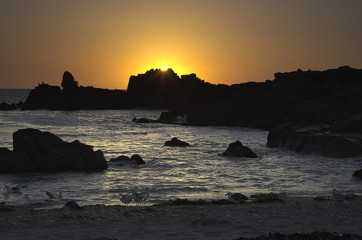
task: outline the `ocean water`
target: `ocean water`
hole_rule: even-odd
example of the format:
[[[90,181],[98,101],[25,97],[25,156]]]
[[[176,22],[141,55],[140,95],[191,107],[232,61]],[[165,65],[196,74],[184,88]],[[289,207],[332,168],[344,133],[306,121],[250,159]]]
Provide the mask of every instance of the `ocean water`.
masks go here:
[[[362,182],[351,177],[354,171],[361,168],[361,158],[336,159],[312,155],[304,155],[281,149],[271,149],[266,146],[267,131],[237,127],[200,127],[158,124],[139,124],[132,122],[133,117],[158,118],[162,110],[133,109],[133,110],[83,111],[50,111],[46,110],[26,111],[17,110],[11,111],[0,111],[0,147],[12,148],[12,133],[20,129],[33,128],[54,133],[66,141],[78,140],[103,151],[107,160],[122,155],[138,154],[148,163],[142,166],[128,165],[119,166],[110,164],[108,170],[93,173],[73,172],[14,174],[0,174],[0,192],[6,184],[10,186],[19,185],[23,194],[28,194],[31,200],[41,201],[47,198],[45,191],[55,192],[62,190],[65,198],[75,199],[80,205],[93,204],[122,204],[119,197],[134,189],[142,190],[150,189],[149,205],[176,198],[201,199],[224,199],[227,192],[240,192],[247,195],[273,192],[296,196],[331,196],[333,187],[344,193],[362,194]],[[219,156],[236,139],[251,148],[260,158],[253,159]],[[8,92],[4,95],[5,90],[0,90],[0,100],[10,96],[13,102],[24,101],[29,91],[22,90]],[[191,147],[164,147],[164,142],[171,139],[173,136],[189,143]],[[8,201],[21,201],[20,196],[12,196]],[[0,194],[0,201],[5,201],[4,196]]]

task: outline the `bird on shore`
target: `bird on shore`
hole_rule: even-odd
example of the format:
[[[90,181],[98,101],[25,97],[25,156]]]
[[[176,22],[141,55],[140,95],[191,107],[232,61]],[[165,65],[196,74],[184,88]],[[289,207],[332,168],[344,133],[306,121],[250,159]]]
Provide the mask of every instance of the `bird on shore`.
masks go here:
[[[150,194],[148,189],[145,189],[147,190],[141,192],[133,191],[132,191],[128,194],[122,195],[120,199],[123,203],[127,205],[128,204],[132,202],[132,201],[136,203],[144,202],[148,199]]]
[[[71,210],[80,210],[82,209],[76,201],[72,199],[66,199],[64,202],[64,207]]]
[[[121,195],[120,202],[121,200],[124,204],[128,205],[127,204],[131,203],[133,199],[133,195],[131,194],[127,194],[122,196]]]
[[[247,200],[249,200],[249,198],[244,195],[240,193],[233,193],[229,192],[225,195],[228,196],[228,201],[232,202],[233,203],[238,203],[236,204],[243,202]]]
[[[133,192],[133,193],[137,198],[138,196],[139,202],[142,201],[144,202],[145,201],[149,198],[150,194],[149,190],[147,187],[146,189],[140,192]]]

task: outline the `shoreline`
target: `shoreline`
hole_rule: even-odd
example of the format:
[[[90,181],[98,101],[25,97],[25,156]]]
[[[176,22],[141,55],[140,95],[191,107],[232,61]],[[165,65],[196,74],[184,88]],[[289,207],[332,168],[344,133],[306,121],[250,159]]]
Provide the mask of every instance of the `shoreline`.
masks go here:
[[[361,198],[339,202],[332,200],[317,201],[312,198],[291,198],[281,202],[271,202],[234,204],[170,205],[134,206],[114,205],[110,206],[100,205],[93,205],[83,206],[81,211],[69,210],[63,208],[38,210],[19,208],[9,212],[0,211],[0,223],[1,235],[5,239],[48,239],[52,238],[61,239],[204,239],[234,239],[242,237],[254,237],[276,232],[285,234],[300,233],[308,234],[317,231],[324,232],[331,232],[339,234],[353,234],[362,235],[362,202]]]

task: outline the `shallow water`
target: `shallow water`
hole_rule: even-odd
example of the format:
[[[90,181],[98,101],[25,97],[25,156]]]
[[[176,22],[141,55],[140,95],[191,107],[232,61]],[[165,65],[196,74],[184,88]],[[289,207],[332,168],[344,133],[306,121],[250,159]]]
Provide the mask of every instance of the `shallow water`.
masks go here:
[[[22,192],[29,195],[31,199],[39,200],[46,199],[45,191],[55,191],[62,190],[64,197],[76,199],[80,204],[120,204],[120,195],[128,193],[132,189],[141,189],[149,188],[150,192],[149,204],[174,198],[207,199],[224,199],[227,192],[241,192],[247,195],[264,192],[285,192],[290,195],[314,196],[319,195],[331,195],[331,189],[336,188],[342,192],[353,192],[362,195],[362,183],[350,177],[354,171],[361,168],[360,158],[335,159],[311,155],[303,155],[280,149],[271,149],[266,146],[267,131],[234,127],[200,127],[157,124],[137,124],[130,121],[135,117],[159,118],[160,110],[154,111],[137,109],[131,110],[84,111],[49,111],[45,110],[27,111],[0,111],[0,147],[12,148],[12,133],[21,128],[34,128],[54,133],[66,141],[78,140],[103,151],[107,160],[122,155],[139,154],[146,162],[146,166],[118,166],[112,165],[104,172],[89,173],[77,172],[41,173],[10,175],[0,174],[0,189],[6,184],[23,186]],[[250,148],[260,157],[256,159],[249,159],[219,156],[231,143],[238,140]],[[191,147],[165,147],[164,142],[174,137],[190,143]],[[9,201],[19,201],[19,196],[13,195]],[[4,200],[0,194],[0,201]]]

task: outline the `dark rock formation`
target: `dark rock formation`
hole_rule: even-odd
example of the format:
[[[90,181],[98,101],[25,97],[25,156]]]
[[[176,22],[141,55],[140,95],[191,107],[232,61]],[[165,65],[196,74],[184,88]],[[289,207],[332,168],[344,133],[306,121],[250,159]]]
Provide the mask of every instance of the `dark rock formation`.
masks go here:
[[[190,146],[188,143],[180,140],[175,137],[173,137],[170,141],[166,141],[165,144],[165,146],[177,146],[181,147]]]
[[[119,90],[97,89],[99,88],[78,86],[78,82],[74,78],[71,73],[65,71],[61,85],[63,89],[59,87],[45,84],[41,84],[31,91],[22,108],[26,110],[31,109],[69,110],[76,110],[81,109],[85,110],[106,109],[122,109],[127,107],[126,92]]]
[[[131,156],[131,160],[136,162],[138,164],[145,164],[145,161],[137,154],[135,154]]]
[[[229,144],[229,145],[225,152],[220,155],[225,156],[233,156],[242,157],[253,158],[257,158],[257,156],[251,149],[247,147],[242,145],[242,144],[238,139],[236,142]]]
[[[316,124],[307,123],[303,124],[289,124],[281,125],[271,130],[268,135],[267,142],[267,147],[275,147],[284,148],[302,153],[311,154],[315,154],[332,157],[341,157],[339,158],[357,156],[362,154],[362,135],[356,134],[356,132],[345,132],[335,131],[341,127],[339,126],[332,126],[325,124]],[[345,126],[346,129],[353,129],[353,126]]]
[[[352,176],[358,178],[362,180],[362,169],[355,171]]]
[[[127,91],[100,89],[79,86],[72,75],[68,72],[64,73],[62,84],[63,89],[43,84],[32,90],[22,109],[33,109],[44,108],[57,110],[90,109],[118,109],[134,107],[161,108],[171,110],[167,113],[162,113],[157,122],[197,125],[211,125],[238,126],[264,129],[269,130],[283,124],[292,123],[321,123],[330,125],[334,144],[341,141],[345,144],[350,145],[348,141],[352,133],[360,133],[362,127],[361,120],[355,120],[354,116],[362,115],[362,70],[345,66],[337,69],[332,69],[324,71],[303,71],[299,69],[293,72],[285,73],[276,73],[273,81],[268,80],[262,84],[253,82],[230,85],[216,85],[204,82],[194,74],[179,76],[171,69],[164,71],[157,69],[148,71],[144,74],[130,77]],[[321,142],[331,140],[331,136],[326,140],[325,135],[321,137],[314,137],[313,141]],[[342,141],[335,133],[345,136],[345,132],[350,135]],[[323,154],[328,153],[327,149],[319,152]],[[145,118],[138,122],[148,122]]]
[[[10,104],[6,103],[7,102],[4,102],[0,103],[0,110],[6,110],[4,111],[9,110],[13,110],[18,108],[19,107],[15,104],[14,103]]]
[[[120,156],[116,158],[110,159],[110,162],[113,163],[117,163],[121,165],[126,164],[145,164],[145,162],[139,155],[135,154],[131,156],[131,158],[127,156],[123,155]]]
[[[136,76],[131,76],[129,82],[127,90],[129,101],[131,107],[165,108],[172,109],[182,108],[191,94],[199,85],[203,84],[203,81],[196,77],[196,74],[184,75],[180,78],[171,68],[166,71],[162,71],[159,69],[153,69],[148,71],[144,74],[140,74]]]
[[[6,148],[0,148],[0,172],[3,173],[23,173],[36,171],[37,168],[35,166],[29,159],[27,156],[22,156],[17,153]]]
[[[154,123],[159,122],[159,121],[151,119],[146,118],[142,118],[136,119],[138,118],[134,118],[133,117],[132,122],[139,123]]]
[[[41,109],[48,109],[52,107],[55,103],[61,92],[61,88],[57,86],[51,86],[47,84],[40,84],[30,92],[28,97],[24,103],[22,107],[22,109],[26,110]]]
[[[130,157],[123,155],[119,156],[120,157],[110,159],[109,162],[120,162],[127,161],[131,161]]]
[[[103,170],[108,167],[101,150],[93,151],[93,147],[79,142],[77,140],[70,143],[64,141],[58,137],[51,133],[42,131],[35,129],[22,129],[17,131],[13,135],[13,143],[14,151],[10,151],[6,149],[1,149],[1,155],[2,157],[0,163],[0,171],[6,173],[18,173],[23,172],[46,171],[81,170],[89,171]]]
[[[255,83],[251,82],[242,84],[237,84],[229,86],[222,85],[202,84],[191,94],[185,108],[178,111],[186,113],[189,124],[194,125],[220,125],[239,126],[265,129],[269,130],[277,125],[294,122],[321,122],[330,124],[343,117],[349,114],[362,113],[362,71],[348,67],[342,67],[325,71],[303,71],[299,70],[295,72],[285,73],[277,73],[274,80],[263,83]]]

